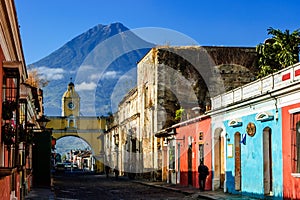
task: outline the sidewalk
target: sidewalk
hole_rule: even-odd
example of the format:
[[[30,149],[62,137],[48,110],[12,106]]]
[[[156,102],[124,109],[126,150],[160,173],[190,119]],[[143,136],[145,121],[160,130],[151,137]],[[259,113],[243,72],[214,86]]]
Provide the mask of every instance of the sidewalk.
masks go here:
[[[45,187],[46,188],[33,187],[29,193],[25,196],[25,199],[30,200],[54,200],[54,194],[50,187],[49,188]]]
[[[211,199],[215,200],[226,199],[241,199],[254,200],[258,198],[239,195],[235,195],[227,193],[224,193],[221,189],[214,191],[206,191],[200,192],[198,188],[191,187],[187,186],[183,186],[178,184],[169,184],[165,182],[154,182],[148,181],[136,180],[135,182],[146,185],[154,187],[164,188],[165,189],[179,192],[184,194],[189,195],[194,199]]]

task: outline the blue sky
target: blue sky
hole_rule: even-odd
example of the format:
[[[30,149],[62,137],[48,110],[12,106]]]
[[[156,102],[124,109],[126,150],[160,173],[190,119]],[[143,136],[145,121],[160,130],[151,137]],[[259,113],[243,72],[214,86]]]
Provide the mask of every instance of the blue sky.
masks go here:
[[[109,24],[115,22],[120,22],[130,29],[149,27],[156,27],[169,29],[180,32],[196,40],[200,45],[231,46],[255,46],[267,38],[267,28],[271,27],[283,30],[287,29],[292,30],[300,28],[300,2],[296,0],[204,0],[142,0],[108,0],[104,1],[100,0],[53,0],[49,1],[33,0],[28,1],[20,0],[15,0],[25,58],[28,65],[48,55],[59,48],[64,44],[77,36],[98,24]]]

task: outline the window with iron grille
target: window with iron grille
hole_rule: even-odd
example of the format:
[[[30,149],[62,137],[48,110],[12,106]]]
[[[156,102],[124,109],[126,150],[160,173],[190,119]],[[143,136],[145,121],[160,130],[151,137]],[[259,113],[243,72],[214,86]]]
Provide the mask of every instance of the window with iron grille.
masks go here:
[[[292,163],[291,161],[292,167],[292,172],[295,173],[300,173],[300,112],[299,112],[291,115],[291,140],[292,138],[291,144],[292,150],[291,148],[292,159]]]
[[[18,141],[18,137],[19,113],[18,109],[19,99],[19,72],[17,68],[4,68],[4,72],[2,90],[3,91],[2,96],[2,118],[1,141],[5,144],[7,153],[2,156],[1,167],[12,168],[18,165],[18,151],[17,147]]]
[[[199,160],[200,162],[204,162],[204,144],[199,144]]]

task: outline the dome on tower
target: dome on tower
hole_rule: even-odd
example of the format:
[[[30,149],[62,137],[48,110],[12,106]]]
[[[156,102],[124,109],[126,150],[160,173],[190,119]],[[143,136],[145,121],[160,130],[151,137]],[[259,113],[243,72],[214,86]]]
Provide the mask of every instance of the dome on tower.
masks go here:
[[[78,98],[79,96],[77,92],[75,90],[75,86],[73,82],[70,82],[68,85],[68,87],[67,92],[66,90],[63,96],[63,98]]]
[[[73,82],[71,82],[67,85],[70,87],[74,87],[75,86]]]

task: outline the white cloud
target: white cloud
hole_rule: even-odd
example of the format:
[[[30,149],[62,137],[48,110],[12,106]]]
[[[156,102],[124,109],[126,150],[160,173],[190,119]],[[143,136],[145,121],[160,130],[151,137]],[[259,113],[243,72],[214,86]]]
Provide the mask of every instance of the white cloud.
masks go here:
[[[39,74],[41,77],[41,78],[45,79],[49,81],[54,80],[59,80],[64,78],[63,74],[65,73],[64,69],[60,68],[51,68],[44,66],[37,68],[37,70]]]
[[[78,82],[75,86],[77,91],[91,90],[95,90],[97,86],[97,84],[93,82],[87,83],[88,82],[84,82],[80,83],[78,85]]]
[[[107,71],[102,74],[100,73],[95,73],[90,75],[88,80],[93,81],[99,81],[99,79],[115,79],[120,77],[120,73],[117,71]]]
[[[79,71],[84,71],[97,69],[93,66],[91,65],[82,65],[79,67]]]
[[[103,79],[114,79],[119,77],[119,73],[116,71],[109,71],[105,72],[102,76]]]
[[[96,73],[91,75],[90,75],[89,79],[92,81],[98,81],[100,79],[101,75],[102,74]]]

